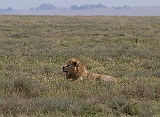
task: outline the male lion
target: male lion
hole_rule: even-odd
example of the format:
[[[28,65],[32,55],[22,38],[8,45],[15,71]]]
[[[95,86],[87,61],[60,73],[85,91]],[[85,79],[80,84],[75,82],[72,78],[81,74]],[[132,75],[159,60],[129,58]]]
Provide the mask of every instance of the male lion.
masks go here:
[[[81,62],[78,60],[74,58],[73,58],[69,60],[68,60],[66,64],[67,65],[63,67],[63,72],[66,72],[66,75],[67,79],[74,81],[75,80],[91,79],[96,80],[111,81],[116,82],[116,79],[111,76],[101,74],[93,73],[88,72]]]

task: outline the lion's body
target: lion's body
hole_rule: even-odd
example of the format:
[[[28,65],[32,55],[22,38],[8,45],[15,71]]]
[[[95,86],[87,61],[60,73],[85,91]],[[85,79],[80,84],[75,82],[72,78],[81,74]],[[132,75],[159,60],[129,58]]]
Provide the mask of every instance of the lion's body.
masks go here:
[[[111,81],[117,82],[116,81],[116,79],[114,77],[107,75],[100,74],[88,72],[81,62],[76,59],[72,58],[73,59],[68,60],[67,65],[63,67],[63,71],[67,73],[66,74],[67,79],[74,80],[72,81],[77,80],[91,79],[96,80]]]

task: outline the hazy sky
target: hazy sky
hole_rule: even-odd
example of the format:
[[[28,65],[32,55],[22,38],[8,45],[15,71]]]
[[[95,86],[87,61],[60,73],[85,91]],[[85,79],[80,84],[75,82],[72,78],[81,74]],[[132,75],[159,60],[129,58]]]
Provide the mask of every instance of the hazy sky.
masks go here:
[[[44,3],[49,3],[54,5],[58,7],[70,7],[70,5],[74,5],[91,4],[96,4],[100,3],[105,5],[109,7],[116,6],[122,6],[126,5],[131,6],[160,6],[160,0],[0,0],[0,8],[5,8],[12,7],[14,9],[28,9],[32,7],[36,7],[39,6]]]

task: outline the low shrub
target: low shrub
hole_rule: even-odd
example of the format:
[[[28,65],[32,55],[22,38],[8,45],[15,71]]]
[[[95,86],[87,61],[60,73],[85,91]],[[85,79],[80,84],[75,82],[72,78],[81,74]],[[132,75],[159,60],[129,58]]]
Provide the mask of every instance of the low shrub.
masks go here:
[[[144,99],[151,100],[158,99],[160,94],[159,93],[159,86],[158,88],[159,80],[156,84],[155,81],[153,83],[149,81],[141,80],[140,79],[138,80],[135,79],[135,80],[132,81],[132,79],[129,84],[123,84],[123,87],[122,85],[120,91],[121,93],[119,94],[125,95],[131,98],[135,98]]]
[[[25,115],[29,115],[35,111],[35,107],[31,100],[27,100],[23,98],[11,98],[3,99],[5,98],[0,98],[0,115],[8,116],[12,116],[23,115],[23,114]]]
[[[141,102],[138,107],[138,115],[141,117],[153,117],[155,114],[152,103],[145,102]]]
[[[40,98],[36,100],[35,101],[35,106],[36,106],[38,110],[39,108],[42,113],[48,113],[60,111],[58,112],[64,112],[68,111],[71,107],[72,106],[72,102],[71,99],[67,98],[64,97],[60,99],[61,98],[57,99],[59,98],[55,99],[49,98],[45,97],[47,98]]]
[[[14,95],[24,98],[31,98],[40,97],[46,94],[48,90],[47,91],[47,86],[43,85],[39,82],[30,78],[26,78],[22,77],[20,78],[16,78],[12,81],[9,82],[9,81],[3,84],[2,91],[3,93],[4,91],[5,97],[9,98],[7,97],[14,97]]]
[[[118,116],[120,116],[122,114],[127,114],[133,116],[133,115],[137,115],[138,113],[138,107],[137,103],[128,99],[123,96],[119,96],[117,97],[113,97],[110,101],[109,103],[108,101],[108,105],[110,109],[111,108],[113,113]]]
[[[44,86],[43,86],[37,82],[33,80],[29,79],[20,78],[16,78],[13,83],[14,88],[15,92],[16,92],[21,95],[22,93],[23,97],[27,97],[31,98],[36,97],[43,95],[43,94],[45,90],[44,91]]]

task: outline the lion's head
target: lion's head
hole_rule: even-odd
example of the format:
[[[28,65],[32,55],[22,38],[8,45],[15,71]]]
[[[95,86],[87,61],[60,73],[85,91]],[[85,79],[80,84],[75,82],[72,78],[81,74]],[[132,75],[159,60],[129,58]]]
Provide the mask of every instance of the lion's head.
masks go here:
[[[63,72],[66,72],[67,79],[70,79],[75,80],[80,77],[86,73],[86,70],[82,63],[78,60],[74,58],[70,59],[69,59],[66,64],[63,68]]]

